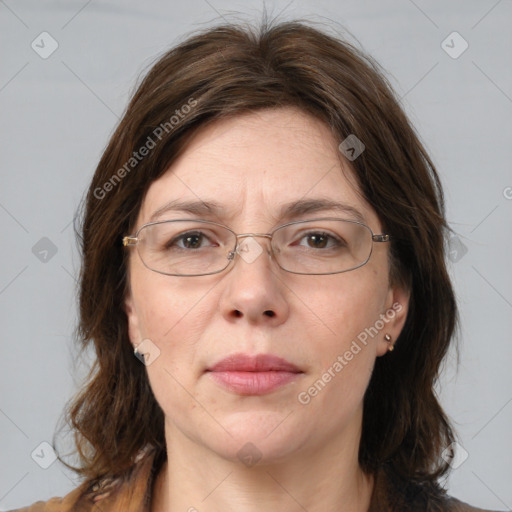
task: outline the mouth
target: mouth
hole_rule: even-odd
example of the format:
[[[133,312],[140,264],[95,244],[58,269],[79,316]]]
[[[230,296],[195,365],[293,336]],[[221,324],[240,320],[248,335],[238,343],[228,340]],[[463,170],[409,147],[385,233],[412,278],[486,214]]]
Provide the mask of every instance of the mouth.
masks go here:
[[[256,396],[269,393],[295,380],[305,373],[297,366],[282,358],[273,355],[263,354],[253,356],[245,354],[233,354],[223,359],[205,370],[216,383],[232,392],[241,395],[252,395]]]

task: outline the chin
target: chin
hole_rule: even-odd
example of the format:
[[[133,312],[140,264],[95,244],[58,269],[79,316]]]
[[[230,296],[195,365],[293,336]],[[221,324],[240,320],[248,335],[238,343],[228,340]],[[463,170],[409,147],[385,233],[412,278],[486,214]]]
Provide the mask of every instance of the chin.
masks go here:
[[[264,410],[233,413],[219,420],[222,425],[232,436],[223,431],[223,435],[214,438],[210,437],[203,439],[203,443],[222,458],[235,462],[241,462],[247,466],[266,463],[270,464],[282,461],[301,448],[304,443],[306,430],[304,423],[297,425],[290,410],[283,409],[279,411],[272,411]]]

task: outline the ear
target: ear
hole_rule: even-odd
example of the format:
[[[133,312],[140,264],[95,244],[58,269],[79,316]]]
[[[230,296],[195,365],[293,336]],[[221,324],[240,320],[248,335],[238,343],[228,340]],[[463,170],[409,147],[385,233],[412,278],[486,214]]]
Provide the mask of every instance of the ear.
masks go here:
[[[409,307],[410,291],[402,286],[399,285],[390,287],[386,301],[385,307],[385,311],[381,314],[381,318],[384,324],[378,335],[377,348],[377,355],[381,356],[385,354],[389,351],[390,346],[394,346],[404,326],[406,320]],[[389,342],[386,338],[386,335],[391,338]]]
[[[128,324],[128,329],[130,341],[134,348],[141,342],[142,338],[139,325],[139,320],[137,311],[131,294],[128,294],[125,299],[124,303],[124,307],[127,318]]]

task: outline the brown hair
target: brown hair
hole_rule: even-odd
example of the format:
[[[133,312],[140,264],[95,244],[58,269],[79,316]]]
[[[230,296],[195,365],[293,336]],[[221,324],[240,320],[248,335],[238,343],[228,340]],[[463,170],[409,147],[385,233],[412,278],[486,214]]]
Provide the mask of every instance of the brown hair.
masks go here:
[[[80,234],[83,262],[80,278],[80,314],[79,333],[83,347],[93,342],[97,356],[88,384],[69,407],[69,417],[81,462],[79,472],[90,481],[128,473],[141,449],[152,445],[163,458],[165,454],[163,413],[152,394],[144,366],[133,356],[123,304],[127,286],[127,255],[121,244],[122,236],[131,233],[144,196],[150,184],[166,171],[195,129],[220,118],[264,108],[296,106],[326,123],[340,142],[353,133],[365,144],[366,149],[351,165],[365,199],[373,206],[387,232],[391,234],[391,279],[404,285],[411,291],[408,317],[394,351],[378,359],[365,396],[359,459],[362,468],[369,473],[385,462],[407,478],[434,480],[448,471],[448,466],[440,457],[440,451],[453,441],[452,429],[435,395],[434,386],[456,324],[456,305],[444,258],[444,216],[443,193],[434,167],[378,66],[352,45],[298,20],[284,23],[263,22],[258,29],[237,24],[216,26],[192,36],[159,58],[139,86],[101,158],[86,197]]]

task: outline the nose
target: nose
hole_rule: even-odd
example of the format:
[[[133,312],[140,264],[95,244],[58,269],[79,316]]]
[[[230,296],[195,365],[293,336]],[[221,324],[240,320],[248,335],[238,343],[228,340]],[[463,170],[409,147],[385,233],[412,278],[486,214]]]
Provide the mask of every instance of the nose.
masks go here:
[[[225,277],[226,286],[223,291],[220,306],[223,316],[231,322],[245,320],[252,324],[267,324],[278,325],[284,322],[289,314],[289,305],[287,299],[287,289],[283,282],[280,269],[272,258],[270,242],[270,236],[261,234],[251,234],[239,236],[236,254],[232,254],[234,258],[233,266]]]

